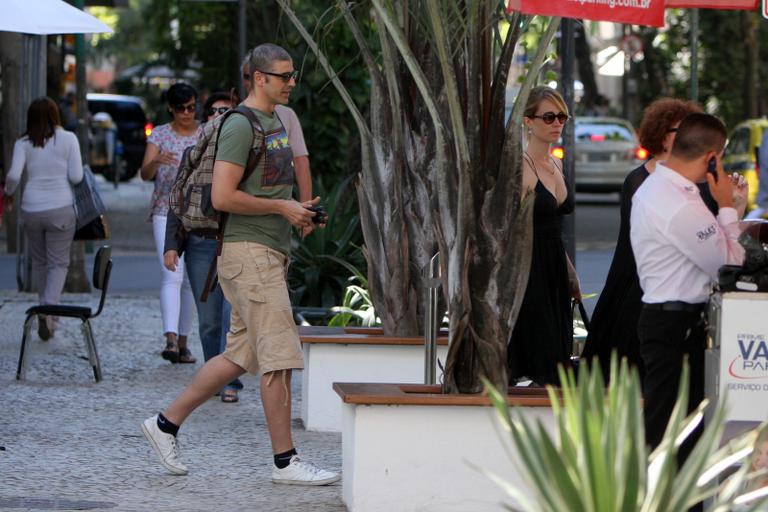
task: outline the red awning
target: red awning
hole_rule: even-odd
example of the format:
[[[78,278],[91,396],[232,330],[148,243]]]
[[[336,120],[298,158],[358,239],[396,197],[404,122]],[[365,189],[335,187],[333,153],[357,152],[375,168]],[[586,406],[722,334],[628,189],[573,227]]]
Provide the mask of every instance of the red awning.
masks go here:
[[[694,8],[727,9],[751,10],[757,8],[760,0],[665,0],[666,7],[671,8]]]
[[[509,11],[519,11],[525,14],[556,16],[640,25],[647,25],[660,27],[664,25],[664,3],[659,0],[509,0],[507,5]]]
[[[604,0],[508,0],[507,5],[508,11],[517,11],[531,15],[539,15],[556,16],[640,25],[656,26],[660,27],[664,25],[664,8],[671,8],[745,9],[749,10],[756,9],[760,0]]]

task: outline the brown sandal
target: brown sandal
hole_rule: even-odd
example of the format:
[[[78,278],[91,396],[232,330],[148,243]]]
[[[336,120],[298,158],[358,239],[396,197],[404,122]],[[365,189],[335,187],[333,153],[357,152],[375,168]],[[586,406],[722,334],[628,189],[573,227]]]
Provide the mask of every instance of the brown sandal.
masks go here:
[[[178,363],[184,363],[189,364],[196,363],[196,359],[191,352],[187,347],[179,348],[179,352]]]
[[[178,344],[176,340],[167,340],[165,349],[161,353],[162,358],[171,362],[172,363],[176,363],[180,362],[180,350]]]

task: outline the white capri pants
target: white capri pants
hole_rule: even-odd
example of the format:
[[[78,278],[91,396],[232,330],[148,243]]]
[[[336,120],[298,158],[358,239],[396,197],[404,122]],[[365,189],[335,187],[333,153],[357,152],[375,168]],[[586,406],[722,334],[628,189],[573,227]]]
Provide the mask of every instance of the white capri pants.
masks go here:
[[[195,307],[193,294],[185,270],[184,262],[182,256],[175,271],[170,271],[164,267],[164,249],[167,216],[153,215],[152,218],[154,238],[162,274],[161,279],[160,299],[163,328],[164,333],[175,333],[181,336],[186,336],[191,332]]]

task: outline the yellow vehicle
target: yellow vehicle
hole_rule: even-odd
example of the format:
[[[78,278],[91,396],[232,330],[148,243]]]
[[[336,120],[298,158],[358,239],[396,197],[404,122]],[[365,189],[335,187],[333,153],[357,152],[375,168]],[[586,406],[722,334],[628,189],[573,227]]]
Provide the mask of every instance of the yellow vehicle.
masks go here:
[[[748,210],[754,209],[758,186],[758,179],[757,154],[762,138],[764,129],[768,128],[768,119],[752,119],[741,122],[734,128],[729,137],[723,161],[723,167],[726,172],[737,172],[743,175],[749,185]]]

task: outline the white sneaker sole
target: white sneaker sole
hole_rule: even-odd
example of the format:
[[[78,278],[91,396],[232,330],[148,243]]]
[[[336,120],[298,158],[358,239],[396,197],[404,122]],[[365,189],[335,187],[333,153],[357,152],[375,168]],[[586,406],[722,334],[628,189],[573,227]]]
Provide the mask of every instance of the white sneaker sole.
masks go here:
[[[145,437],[148,441],[153,450],[157,455],[162,465],[169,471],[174,474],[183,476],[188,474],[188,470],[180,469],[170,465],[164,460],[158,447],[147,428],[142,421],[141,428],[142,432]]]
[[[336,475],[326,479],[321,480],[307,481],[280,479],[273,478],[271,482],[278,484],[290,485],[313,486],[319,486],[328,485],[336,482],[341,479],[341,475]]]

